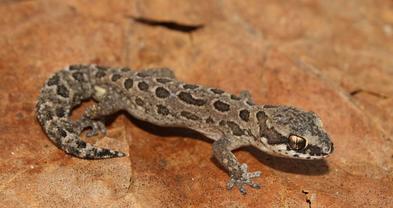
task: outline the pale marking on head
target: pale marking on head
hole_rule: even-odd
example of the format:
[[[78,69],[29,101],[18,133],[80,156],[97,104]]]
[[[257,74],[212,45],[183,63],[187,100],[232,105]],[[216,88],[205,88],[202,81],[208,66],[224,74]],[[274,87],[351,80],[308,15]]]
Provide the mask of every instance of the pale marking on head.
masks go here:
[[[284,157],[286,158],[290,157],[291,158],[295,158],[294,154],[295,155],[297,155],[296,158],[305,159],[309,160],[312,159],[320,159],[328,156],[317,156],[309,155],[309,151],[306,151],[307,154],[300,154],[297,152],[293,150],[288,150],[287,148],[287,144],[269,145],[268,142],[267,138],[263,137],[260,137],[260,143],[256,145],[261,150],[273,155],[280,157]]]

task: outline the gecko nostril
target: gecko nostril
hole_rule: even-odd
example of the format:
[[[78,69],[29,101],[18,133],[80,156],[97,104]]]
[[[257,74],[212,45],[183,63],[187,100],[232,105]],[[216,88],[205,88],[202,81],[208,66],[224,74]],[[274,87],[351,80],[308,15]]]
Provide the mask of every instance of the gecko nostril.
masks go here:
[[[328,155],[326,154],[331,154],[333,151],[334,150],[333,143],[331,143],[327,145],[322,148],[322,150],[323,154]]]

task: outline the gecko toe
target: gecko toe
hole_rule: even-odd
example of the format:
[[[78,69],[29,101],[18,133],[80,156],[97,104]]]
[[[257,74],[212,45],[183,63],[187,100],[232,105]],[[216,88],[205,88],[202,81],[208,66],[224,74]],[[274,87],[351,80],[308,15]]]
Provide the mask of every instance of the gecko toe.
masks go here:
[[[250,186],[255,189],[260,189],[261,187],[259,184],[255,183],[253,184],[250,185]]]
[[[260,177],[261,176],[261,172],[260,171],[250,172],[247,171],[248,168],[246,164],[242,164],[240,167],[241,174],[235,174],[231,175],[231,179],[230,180],[227,184],[227,188],[228,190],[232,189],[232,187],[236,186],[239,190],[241,194],[246,194],[247,192],[244,186],[247,185],[254,189],[259,189],[262,187],[257,183],[255,183],[251,180],[254,178]]]
[[[252,178],[256,178],[261,176],[261,172],[260,171],[257,171],[248,173],[247,174],[246,178],[247,177],[251,179]]]
[[[227,190],[231,190],[234,186],[236,181],[234,180],[236,179],[231,178],[227,184]]]
[[[240,193],[244,195],[248,193],[247,192],[246,189],[242,186],[240,187],[239,188]]]

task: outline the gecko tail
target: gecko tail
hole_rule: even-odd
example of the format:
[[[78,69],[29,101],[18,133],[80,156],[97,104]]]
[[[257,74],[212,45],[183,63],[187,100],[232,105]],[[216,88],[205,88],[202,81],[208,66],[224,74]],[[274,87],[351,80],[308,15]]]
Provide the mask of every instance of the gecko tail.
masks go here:
[[[79,133],[75,131],[75,129],[71,128],[72,124],[72,121],[68,119],[61,120],[50,120],[45,123],[45,130],[51,141],[59,148],[69,154],[76,157],[83,159],[106,159],[126,156],[126,154],[122,152],[104,148],[98,147],[84,141],[80,138]]]
[[[76,134],[72,134],[60,144],[58,146],[62,149],[67,153],[82,159],[106,159],[126,156],[126,154],[122,152],[104,148],[96,147],[93,145],[89,143],[87,143],[82,140]]]
[[[59,148],[69,154],[76,157],[83,159],[106,159],[126,156],[126,154],[122,152],[95,146],[82,140],[77,132],[72,128],[72,121],[68,119],[57,120],[51,120],[45,121],[44,125],[44,129],[52,142]],[[40,118],[43,116],[39,116],[39,120]]]

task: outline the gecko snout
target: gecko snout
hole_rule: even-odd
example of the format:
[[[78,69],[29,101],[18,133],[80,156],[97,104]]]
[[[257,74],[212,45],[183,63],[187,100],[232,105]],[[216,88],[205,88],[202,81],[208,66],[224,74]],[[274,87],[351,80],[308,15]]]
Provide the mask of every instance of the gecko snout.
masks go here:
[[[334,149],[333,143],[331,142],[327,143],[329,144],[324,145],[324,147],[322,149],[322,153],[325,155],[329,155],[329,154],[333,153]]]

